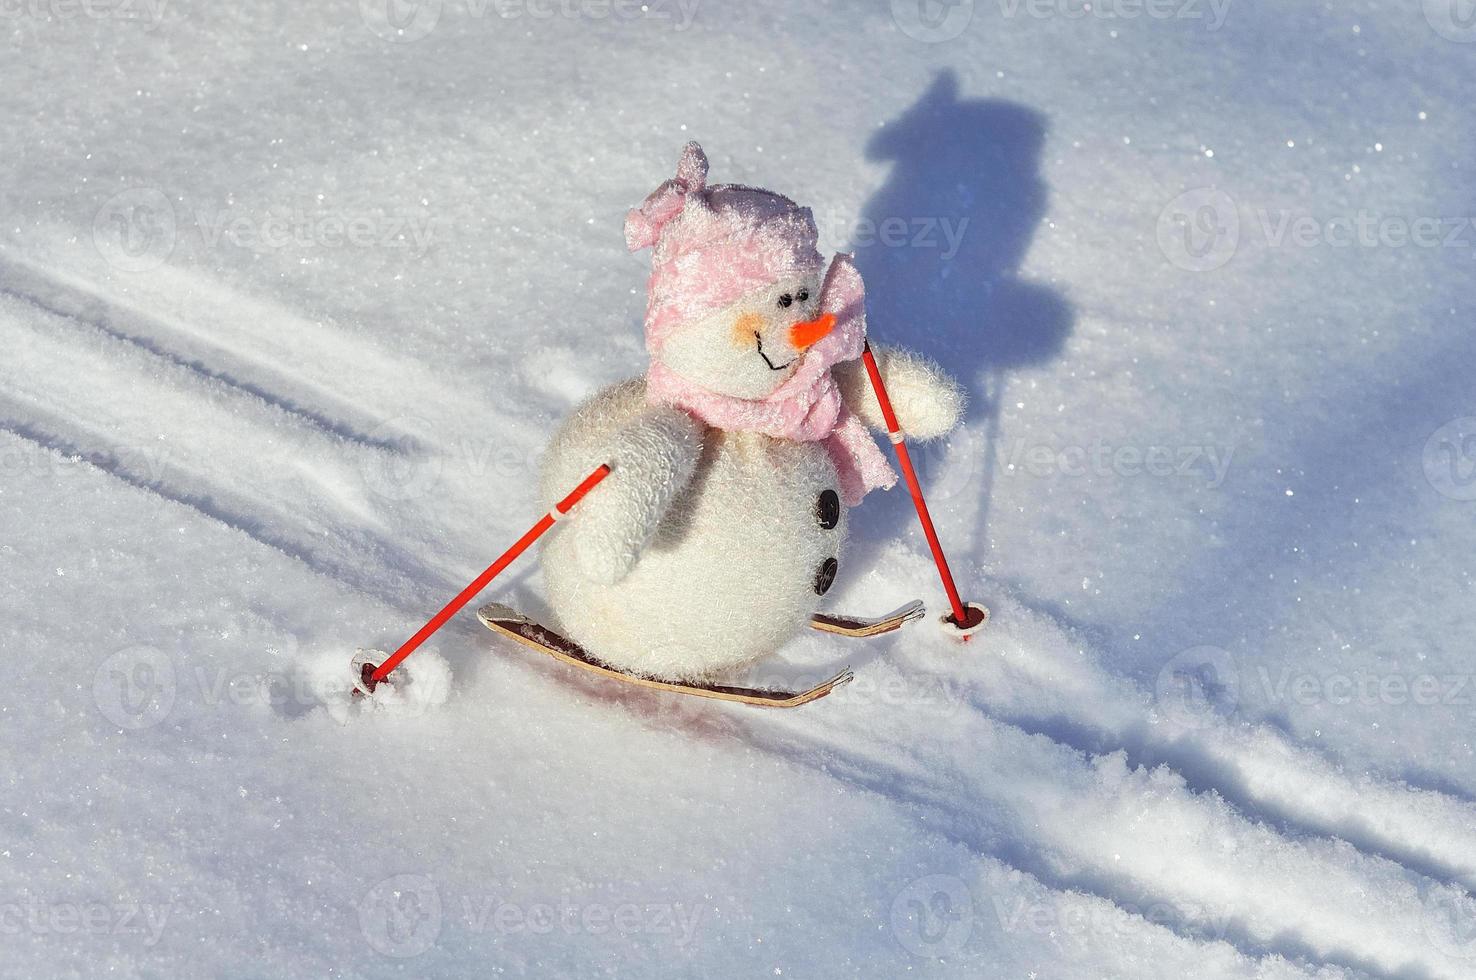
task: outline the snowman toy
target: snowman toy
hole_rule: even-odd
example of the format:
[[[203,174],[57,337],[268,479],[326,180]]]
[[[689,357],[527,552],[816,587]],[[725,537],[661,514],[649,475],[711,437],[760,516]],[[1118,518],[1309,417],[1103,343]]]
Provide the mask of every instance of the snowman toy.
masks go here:
[[[866,636],[881,621],[816,615],[816,606],[842,574],[848,513],[871,489],[892,487],[897,478],[867,427],[885,433],[883,416],[861,360],[865,337],[863,282],[849,255],[838,253],[826,267],[811,211],[776,193],[736,184],[707,184],[708,161],[694,141],[683,150],[675,173],[626,216],[625,239],[631,251],[654,248],[644,329],[651,363],[645,376],[613,385],[588,400],[563,424],[547,451],[541,476],[542,502],[550,506],[594,467],[607,462],[610,475],[551,530],[541,558],[548,602],[562,632],[555,633],[498,605],[483,609],[482,622],[546,652],[655,687],[763,693],[718,685],[775,652],[808,625]],[[953,430],[963,410],[963,392],[936,365],[899,350],[872,348],[902,429],[910,438],[933,439]]]

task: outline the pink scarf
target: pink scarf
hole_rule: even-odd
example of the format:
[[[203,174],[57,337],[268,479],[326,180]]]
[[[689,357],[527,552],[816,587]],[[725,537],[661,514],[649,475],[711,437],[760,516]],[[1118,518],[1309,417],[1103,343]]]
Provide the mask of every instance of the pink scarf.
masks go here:
[[[775,438],[806,442],[823,441],[837,470],[841,495],[848,507],[855,507],[871,489],[894,486],[897,476],[859,418],[845,406],[831,370],[835,364],[859,358],[865,344],[864,285],[848,255],[838,255],[828,270],[820,298],[820,313],[833,313],[838,321],[832,331],[808,350],[795,373],[768,396],[754,401],[710,392],[677,375],[658,360],[653,360],[647,375],[647,403],[678,407],[710,426],[725,430],[756,431]]]

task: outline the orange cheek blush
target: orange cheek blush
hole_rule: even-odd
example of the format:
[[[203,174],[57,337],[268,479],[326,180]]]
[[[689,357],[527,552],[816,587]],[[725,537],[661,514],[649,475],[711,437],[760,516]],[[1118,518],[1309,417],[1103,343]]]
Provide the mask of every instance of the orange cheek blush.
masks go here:
[[[755,335],[762,333],[763,319],[759,314],[750,312],[737,317],[733,326],[733,339],[735,346],[748,347],[753,345]]]

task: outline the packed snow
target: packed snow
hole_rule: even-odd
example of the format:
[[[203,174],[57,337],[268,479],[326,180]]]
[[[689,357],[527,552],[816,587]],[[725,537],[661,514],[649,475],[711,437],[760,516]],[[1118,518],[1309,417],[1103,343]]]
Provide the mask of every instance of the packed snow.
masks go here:
[[[1476,22],[1468,0],[1247,3],[1243,0],[829,0],[383,0],[214,4],[176,0],[18,0],[0,5],[7,82],[0,90],[0,645],[0,976],[668,976],[1125,978],[1476,977],[1476,758],[1473,754],[1476,514],[1476,184]],[[990,606],[992,623],[965,647],[927,621],[870,641],[802,636],[749,680],[790,687],[853,666],[856,682],[798,711],[770,711],[618,687],[492,636],[468,609],[406,663],[400,685],[351,699],[355,649],[393,649],[536,520],[537,460],[559,421],[587,395],[644,369],[640,326],[647,257],[625,253],[620,222],[699,138],[719,179],[774,188],[813,208],[828,250],[853,250],[866,278],[872,339],[919,349],[954,371],[972,398],[963,430],[915,454],[964,596]],[[867,499],[825,608],[874,616],[921,596],[935,616],[947,607],[904,490]],[[523,559],[484,597],[543,614],[536,560]]]

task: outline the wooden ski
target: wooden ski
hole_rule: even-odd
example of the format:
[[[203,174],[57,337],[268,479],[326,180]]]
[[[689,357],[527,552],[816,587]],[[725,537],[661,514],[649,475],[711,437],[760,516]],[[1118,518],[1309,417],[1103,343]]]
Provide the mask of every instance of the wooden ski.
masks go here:
[[[899,629],[908,622],[921,618],[926,614],[922,600],[914,600],[886,616],[872,618],[823,613],[815,613],[810,624],[813,629],[845,636],[862,638],[883,634]]]
[[[853,679],[852,671],[846,669],[819,685],[804,691],[789,692],[727,686],[686,684],[656,680],[627,673],[600,663],[574,642],[503,605],[493,603],[483,606],[478,613],[478,619],[491,630],[563,662],[604,676],[613,680],[661,691],[763,707],[784,708],[798,707],[823,697]]]

